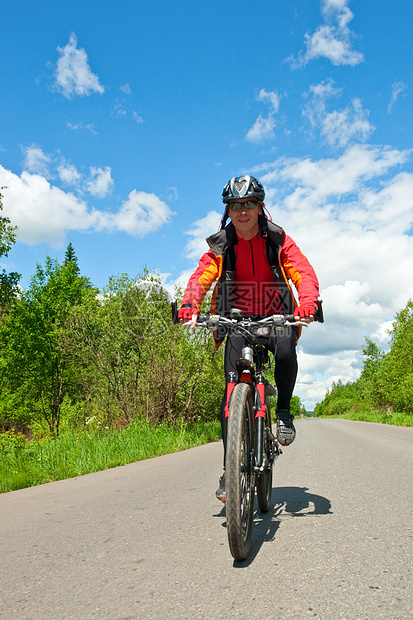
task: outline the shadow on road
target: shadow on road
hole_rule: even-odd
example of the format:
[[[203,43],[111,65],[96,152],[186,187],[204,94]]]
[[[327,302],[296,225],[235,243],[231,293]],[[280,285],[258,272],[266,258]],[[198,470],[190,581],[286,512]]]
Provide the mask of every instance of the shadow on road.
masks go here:
[[[273,509],[267,513],[263,514],[257,509],[254,516],[253,533],[253,538],[251,550],[249,557],[244,561],[240,562],[234,561],[234,567],[243,568],[249,566],[254,560],[264,542],[270,542],[274,540],[279,527],[283,519],[287,518],[321,516],[323,515],[332,514],[330,500],[322,496],[310,493],[308,487],[278,487],[272,489],[272,497]],[[224,507],[218,516],[225,516]],[[222,524],[226,528],[226,522]]]

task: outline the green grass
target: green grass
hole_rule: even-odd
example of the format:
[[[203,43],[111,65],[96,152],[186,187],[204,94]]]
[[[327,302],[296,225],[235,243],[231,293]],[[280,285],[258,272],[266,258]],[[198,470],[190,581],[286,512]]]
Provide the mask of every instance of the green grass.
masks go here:
[[[408,427],[409,426],[413,426],[413,414],[401,413],[396,412],[392,413],[386,413],[378,411],[368,411],[364,412],[351,412],[338,415],[319,416],[317,417],[330,418],[338,418],[356,421],[362,421]]]
[[[219,421],[205,423],[187,424],[182,423],[178,429],[165,424],[154,428],[144,421],[138,420],[124,429],[116,431],[67,432],[54,440],[48,439],[27,442],[19,440],[9,434],[0,435],[0,493],[6,492],[54,481],[78,476],[185,449],[217,440],[221,437]]]

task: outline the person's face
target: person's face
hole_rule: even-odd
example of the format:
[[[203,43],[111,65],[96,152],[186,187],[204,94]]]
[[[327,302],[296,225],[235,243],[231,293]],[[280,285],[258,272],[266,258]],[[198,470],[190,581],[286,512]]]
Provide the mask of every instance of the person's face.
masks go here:
[[[258,233],[259,228],[258,221],[258,217],[262,212],[262,208],[260,202],[252,201],[249,197],[235,201],[231,201],[228,206],[228,210],[229,216],[236,230],[237,234],[249,233],[253,236]]]

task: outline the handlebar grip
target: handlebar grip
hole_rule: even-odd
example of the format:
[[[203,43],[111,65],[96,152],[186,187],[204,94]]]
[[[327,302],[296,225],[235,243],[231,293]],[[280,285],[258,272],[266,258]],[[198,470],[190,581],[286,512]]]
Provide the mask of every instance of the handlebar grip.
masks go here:
[[[321,297],[318,297],[317,300],[317,309],[315,313],[315,321],[322,323],[324,322],[324,316],[323,312],[322,303],[323,303]]]
[[[171,302],[172,321],[175,325],[179,323],[178,314],[177,300],[175,300]]]

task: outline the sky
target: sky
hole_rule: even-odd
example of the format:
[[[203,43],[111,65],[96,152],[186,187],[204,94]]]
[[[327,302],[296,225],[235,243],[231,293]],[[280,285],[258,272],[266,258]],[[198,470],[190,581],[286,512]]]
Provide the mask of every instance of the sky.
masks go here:
[[[316,270],[324,303],[325,323],[311,325],[299,343],[299,376],[295,392],[309,410],[322,399],[334,380],[353,381],[359,376],[366,336],[386,350],[392,320],[413,295],[413,153],[412,96],[413,72],[412,3],[365,0],[211,0],[207,3],[182,0],[57,2],[17,0],[3,7],[3,25],[0,46],[0,186],[4,186],[3,212],[18,228],[17,241],[0,268],[22,273],[21,286],[27,287],[37,265],[49,255],[62,261],[68,243],[73,243],[81,272],[102,289],[112,274],[139,275],[145,267],[160,274],[170,292],[176,283],[185,284],[207,246],[203,239],[217,230],[223,210],[220,194],[229,177],[252,173],[266,186],[266,206],[272,217],[294,239]]]

